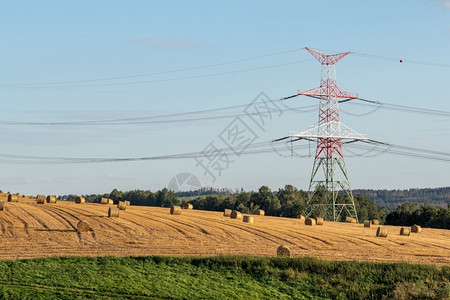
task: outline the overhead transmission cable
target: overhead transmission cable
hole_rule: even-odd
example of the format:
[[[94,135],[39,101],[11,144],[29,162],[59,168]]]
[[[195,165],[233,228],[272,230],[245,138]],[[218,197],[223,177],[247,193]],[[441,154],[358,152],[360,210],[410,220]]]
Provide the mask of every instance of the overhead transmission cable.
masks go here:
[[[431,62],[415,60],[406,59],[393,57],[384,56],[367,54],[366,53],[354,52],[350,52],[351,55],[369,58],[383,60],[391,61],[395,61],[403,63],[408,63],[422,65],[439,67],[450,68],[450,64]]]
[[[61,88],[92,87],[141,84],[183,80],[209,77],[250,71],[277,67],[299,63],[312,60],[312,59],[297,61],[274,65],[265,66],[234,71],[207,74],[172,78],[149,80],[142,81],[94,84],[85,84],[88,83],[103,82],[146,77],[158,75],[163,75],[202,69],[237,63],[271,57],[303,50],[306,48],[304,47],[295,49],[247,58],[233,60],[217,63],[171,70],[131,75],[111,77],[76,80],[43,82],[25,83],[0,83],[0,86],[15,87],[52,87]],[[450,64],[439,63],[415,60],[403,59],[393,57],[374,55],[358,52],[349,52],[353,55],[370,58],[409,63],[424,65],[450,68]],[[337,52],[328,50],[318,49],[318,50],[330,52]]]
[[[309,144],[298,144],[292,145],[292,143],[303,139],[288,140],[280,143],[283,139],[261,142],[235,147],[218,148],[207,152],[203,151],[161,155],[140,157],[68,157],[46,156],[34,156],[11,154],[0,153],[0,163],[25,164],[75,164],[98,163],[125,162],[129,162],[159,160],[173,160],[194,158],[199,159],[214,156],[225,156],[229,159],[237,153],[246,155],[257,154],[261,154],[274,152],[281,156],[302,157],[309,157],[312,153],[297,153],[296,150],[304,150],[308,148]],[[366,150],[364,154],[359,154],[352,152],[356,156],[371,157],[370,153],[375,152],[375,155],[388,154],[445,162],[450,162],[450,153],[414,147],[404,146],[370,140],[362,140],[361,143],[344,143],[345,149],[352,148]],[[283,156],[282,151],[288,154]]]
[[[0,120],[0,124],[5,125],[67,126],[88,125],[121,125],[178,123],[213,120],[230,118],[248,115],[255,115],[266,114],[272,112],[289,112],[306,113],[317,109],[317,105],[296,106],[287,106],[284,100],[299,96],[298,94],[278,99],[271,99],[258,102],[258,104],[265,105],[273,105],[272,108],[258,112],[245,113],[241,111],[237,112],[231,112],[226,114],[209,116],[196,116],[196,115],[225,112],[230,110],[243,109],[249,106],[249,104],[238,105],[202,110],[150,116],[125,118],[79,121],[45,122],[21,121],[12,121]],[[361,114],[346,113],[359,116],[368,114],[383,109],[405,112],[446,117],[450,117],[450,112],[441,110],[437,110],[418,107],[401,105],[382,102],[361,98],[357,98],[362,102],[349,101],[353,99],[342,100],[341,103],[349,103],[353,105],[368,106],[376,106],[373,110],[367,113]],[[276,107],[279,103],[284,107]],[[309,96],[307,97],[316,98]]]
[[[148,83],[152,83],[174,81],[202,78],[223,75],[252,71],[256,70],[273,68],[296,64],[311,61],[311,59],[300,60],[277,64],[263,66],[245,69],[231,71],[189,76],[170,78],[138,81],[94,84],[86,84],[92,82],[96,82],[115,81],[119,80],[160,75],[176,73],[220,66],[230,64],[254,60],[293,52],[305,49],[303,48],[297,49],[249,58],[241,59],[219,63],[173,70],[149,73],[133,75],[113,77],[81,80],[44,82],[26,83],[0,83],[0,86],[17,87],[55,87],[59,88],[66,87],[92,87],[105,86],[128,85]]]

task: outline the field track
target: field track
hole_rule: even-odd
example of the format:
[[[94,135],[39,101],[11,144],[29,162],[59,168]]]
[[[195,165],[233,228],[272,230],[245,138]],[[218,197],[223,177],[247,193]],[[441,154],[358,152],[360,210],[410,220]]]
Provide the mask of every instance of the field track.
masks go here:
[[[223,216],[221,212],[213,212],[193,210],[183,210],[181,215],[170,215],[168,208],[129,206],[126,211],[120,211],[120,218],[107,218],[108,205],[96,204],[79,204],[61,201],[55,204],[36,204],[34,199],[20,198],[18,203],[6,203],[6,211],[0,211],[0,259],[16,259],[58,256],[137,256],[154,255],[177,256],[242,255],[275,256],[277,247],[282,244],[290,247],[292,256],[311,256],[327,260],[402,261],[416,263],[450,264],[450,231],[424,228],[420,234],[413,233],[409,236],[399,236],[400,227],[392,226],[385,226],[389,233],[387,238],[376,238],[377,225],[367,229],[361,224],[327,222],[322,226],[305,226],[302,221],[295,219],[260,216],[254,216],[255,224],[250,224]],[[79,220],[85,220],[92,226],[88,233],[78,233],[75,228]],[[0,200],[6,201],[4,193]]]

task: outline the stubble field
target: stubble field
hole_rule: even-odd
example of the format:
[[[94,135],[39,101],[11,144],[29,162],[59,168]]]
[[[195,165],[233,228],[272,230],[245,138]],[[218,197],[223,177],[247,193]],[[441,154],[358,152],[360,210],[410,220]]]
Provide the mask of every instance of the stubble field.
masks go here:
[[[82,204],[60,201],[55,204],[36,204],[35,200],[27,198],[20,198],[18,203],[6,202],[6,211],[0,211],[0,259],[16,259],[58,256],[143,256],[152,255],[175,256],[251,255],[260,256],[276,256],[276,250],[279,245],[287,245],[291,250],[291,256],[298,257],[309,256],[329,260],[346,260],[424,263],[443,265],[450,265],[450,231],[446,230],[424,228],[421,233],[413,233],[409,236],[399,236],[400,227],[386,226],[389,234],[387,238],[376,237],[377,226],[365,228],[360,224],[325,222],[323,226],[306,226],[301,220],[264,216],[254,216],[254,224],[245,223],[238,219],[231,219],[218,212],[191,210],[183,210],[181,215],[170,215],[168,208],[130,206],[124,211],[120,211],[120,218],[108,218],[107,214],[109,205],[87,203]],[[76,226],[81,219],[90,223],[91,231],[84,233],[77,232]],[[5,195],[0,195],[0,201],[6,201]]]

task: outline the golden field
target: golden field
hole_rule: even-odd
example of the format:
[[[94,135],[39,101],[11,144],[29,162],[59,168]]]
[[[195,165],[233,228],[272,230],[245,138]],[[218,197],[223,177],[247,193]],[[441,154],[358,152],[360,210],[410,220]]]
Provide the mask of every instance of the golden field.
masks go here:
[[[108,218],[108,208],[113,205],[87,203],[83,204],[61,201],[55,203],[37,204],[35,199],[19,196],[19,203],[5,202],[5,211],[0,211],[0,259],[18,259],[57,256],[137,256],[157,255],[178,256],[242,255],[275,256],[277,247],[284,244],[289,247],[293,257],[308,256],[329,260],[383,261],[388,262],[401,261],[415,263],[450,264],[450,230],[423,228],[422,233],[413,233],[409,236],[399,235],[401,227],[391,226],[384,226],[388,231],[387,238],[376,237],[377,225],[367,229],[361,224],[326,222],[321,226],[306,226],[303,221],[296,219],[262,216],[254,216],[254,224],[245,223],[240,219],[232,219],[223,216],[223,212],[216,212],[193,210],[182,210],[182,215],[170,215],[169,208],[147,207],[129,205],[126,210],[121,210],[119,218]],[[87,221],[92,229],[82,234],[77,231],[77,225],[80,220]],[[0,201],[7,201],[6,194],[1,194]]]

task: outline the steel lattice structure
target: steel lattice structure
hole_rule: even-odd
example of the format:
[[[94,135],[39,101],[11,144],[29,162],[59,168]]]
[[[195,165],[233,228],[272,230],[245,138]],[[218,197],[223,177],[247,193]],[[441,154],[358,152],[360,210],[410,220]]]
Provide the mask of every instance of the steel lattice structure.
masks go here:
[[[317,145],[309,188],[309,194],[305,212],[306,216],[321,216],[328,220],[338,221],[346,215],[357,219],[357,215],[353,196],[346,167],[342,148],[343,140],[348,139],[354,141],[368,140],[365,136],[358,134],[340,122],[339,109],[339,98],[358,99],[357,94],[347,92],[339,88],[336,83],[335,64],[351,52],[347,52],[333,55],[325,54],[309,48],[305,48],[322,64],[320,87],[304,91],[299,91],[297,94],[320,98],[318,123],[315,127],[302,132],[289,134],[290,138],[304,139],[317,142]],[[321,191],[325,193],[324,197],[318,196]]]

